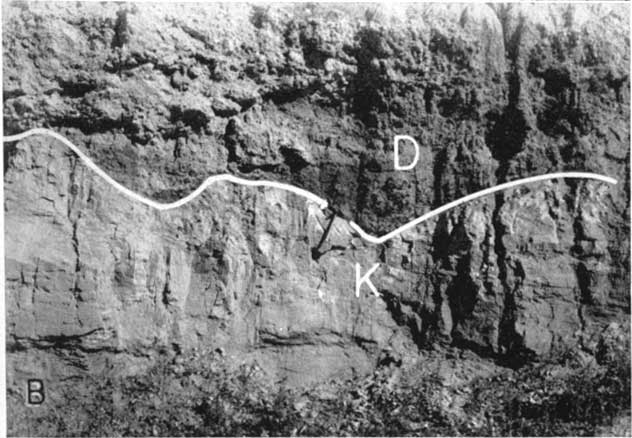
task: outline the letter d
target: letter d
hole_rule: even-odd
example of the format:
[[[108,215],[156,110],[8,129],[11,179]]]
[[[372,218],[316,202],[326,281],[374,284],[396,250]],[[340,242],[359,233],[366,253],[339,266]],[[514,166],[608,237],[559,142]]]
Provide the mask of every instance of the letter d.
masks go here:
[[[410,170],[414,168],[418,161],[419,157],[419,145],[413,137],[406,135],[395,135],[394,140],[394,166],[395,170]],[[407,140],[413,143],[415,150],[415,157],[411,164],[404,166],[400,165],[399,158],[399,142],[402,140]]]

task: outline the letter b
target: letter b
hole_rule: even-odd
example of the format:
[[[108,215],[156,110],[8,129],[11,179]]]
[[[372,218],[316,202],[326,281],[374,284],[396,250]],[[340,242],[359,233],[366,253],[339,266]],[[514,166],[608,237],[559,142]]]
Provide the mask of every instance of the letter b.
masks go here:
[[[414,168],[418,161],[419,157],[419,145],[413,137],[406,135],[395,135],[394,140],[394,166],[395,170],[410,170]],[[407,165],[401,165],[399,161],[399,142],[403,140],[407,140],[413,143],[415,150],[415,157],[411,163]]]
[[[39,379],[29,379],[27,382],[27,403],[30,405],[39,405],[43,403],[45,399],[44,392],[44,388],[43,381]]]

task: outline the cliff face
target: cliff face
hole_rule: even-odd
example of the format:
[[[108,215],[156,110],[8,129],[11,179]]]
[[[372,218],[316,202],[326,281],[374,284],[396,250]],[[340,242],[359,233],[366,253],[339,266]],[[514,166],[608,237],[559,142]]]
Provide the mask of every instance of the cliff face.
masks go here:
[[[619,5],[401,5],[396,7],[343,5],[197,5],[13,3],[4,7],[4,135],[45,126],[66,136],[123,186],[159,201],[176,200],[197,188],[209,175],[220,173],[291,183],[329,200],[329,212],[289,192],[218,183],[190,204],[162,213],[126,198],[91,171],[65,145],[43,135],[5,144],[5,254],[9,385],[20,385],[22,376],[65,378],[110,368],[139,373],[160,353],[219,348],[236,358],[253,357],[272,374],[295,383],[366,373],[385,355],[404,360],[452,346],[512,366],[578,348],[595,355],[605,332],[629,336],[629,62],[628,9]],[[435,207],[475,191],[518,178],[563,170],[592,171],[617,178],[617,186],[586,180],[562,180],[527,185],[469,203],[379,245],[368,244],[350,229],[349,219],[375,235],[387,233]],[[411,171],[394,172],[392,139],[397,133],[413,136],[421,146],[420,163]],[[356,263],[364,273],[380,262],[371,279],[382,296],[376,297],[366,285],[355,297]]]

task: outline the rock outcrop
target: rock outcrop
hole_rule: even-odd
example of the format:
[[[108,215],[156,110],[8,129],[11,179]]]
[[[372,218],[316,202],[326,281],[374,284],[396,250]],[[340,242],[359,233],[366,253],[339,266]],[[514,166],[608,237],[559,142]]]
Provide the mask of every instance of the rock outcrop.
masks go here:
[[[90,171],[63,144],[41,135],[5,145],[5,256],[9,385],[19,386],[23,376],[67,378],[102,369],[139,373],[161,352],[220,348],[228,354],[256,358],[265,369],[293,384],[370,372],[384,352],[405,360],[432,349],[454,346],[503,365],[517,366],[574,348],[598,355],[603,331],[614,321],[629,330],[630,299],[628,13],[621,5],[400,5],[396,7],[344,5],[196,5],[23,2],[4,7],[4,135],[46,126],[68,137],[119,183],[154,200],[171,201],[190,193],[210,175],[220,173],[291,183],[329,200],[328,212],[288,192],[218,183],[194,201],[173,211],[159,212],[129,200]],[[563,170],[600,172],[618,179],[616,187],[593,181],[561,180],[524,186],[469,203],[379,245],[366,244],[347,224],[350,219],[375,236],[389,232],[427,211],[469,193],[513,179]],[[420,164],[408,172],[393,171],[393,135],[413,135],[421,147]],[[377,262],[381,265],[371,278],[381,297],[366,287],[355,297],[355,265],[365,272]]]

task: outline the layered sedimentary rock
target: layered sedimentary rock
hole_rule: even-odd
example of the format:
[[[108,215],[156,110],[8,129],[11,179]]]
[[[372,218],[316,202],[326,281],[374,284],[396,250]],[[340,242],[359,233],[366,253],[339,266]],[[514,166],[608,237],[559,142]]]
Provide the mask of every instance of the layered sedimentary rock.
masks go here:
[[[427,350],[453,346],[513,366],[575,348],[596,355],[603,331],[614,324],[629,336],[629,48],[627,8],[616,5],[282,5],[50,4],[15,3],[4,8],[4,135],[45,126],[65,135],[119,183],[154,200],[173,201],[191,192],[210,175],[221,173],[291,183],[329,200],[328,211],[286,191],[217,183],[194,201],[175,210],[159,212],[131,200],[98,177],[59,141],[39,135],[5,145],[5,256],[9,365],[16,386],[24,375],[66,378],[107,368],[139,373],[159,352],[222,348],[228,354],[256,358],[269,372],[295,383],[369,372],[383,355],[413,359]],[[350,219],[375,236],[389,232],[435,207],[481,189],[518,178],[562,170],[592,171],[617,178],[617,186],[586,180],[559,180],[524,186],[477,200],[418,226],[380,245],[368,244],[349,228]],[[420,143],[420,163],[411,171],[394,172],[392,138],[399,133],[412,136]],[[364,273],[377,262],[381,265],[371,277],[381,296],[376,297],[366,285],[355,297],[356,263]]]

